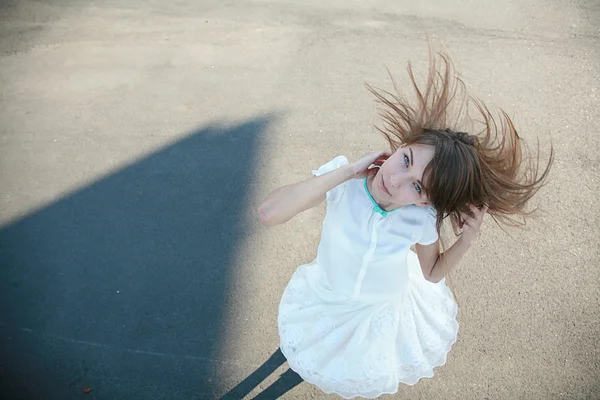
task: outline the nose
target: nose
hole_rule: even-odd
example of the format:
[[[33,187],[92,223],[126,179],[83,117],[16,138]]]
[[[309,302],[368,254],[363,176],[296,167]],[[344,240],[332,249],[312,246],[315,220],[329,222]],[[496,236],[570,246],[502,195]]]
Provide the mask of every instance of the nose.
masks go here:
[[[405,179],[403,175],[404,174],[395,173],[397,174],[392,174],[390,177],[390,184],[396,188],[400,187]]]

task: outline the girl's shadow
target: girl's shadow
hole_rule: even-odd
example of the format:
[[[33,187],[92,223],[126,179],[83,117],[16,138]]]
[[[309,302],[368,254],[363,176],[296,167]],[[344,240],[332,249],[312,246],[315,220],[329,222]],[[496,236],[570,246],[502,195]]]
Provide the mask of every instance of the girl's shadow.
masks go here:
[[[271,357],[243,381],[236,386],[223,396],[220,400],[238,400],[242,399],[246,396],[266,378],[287,361],[279,348],[277,351],[271,355]],[[257,400],[270,400],[278,398],[302,382],[303,380],[297,373],[289,369],[280,376],[278,380],[252,399]]]

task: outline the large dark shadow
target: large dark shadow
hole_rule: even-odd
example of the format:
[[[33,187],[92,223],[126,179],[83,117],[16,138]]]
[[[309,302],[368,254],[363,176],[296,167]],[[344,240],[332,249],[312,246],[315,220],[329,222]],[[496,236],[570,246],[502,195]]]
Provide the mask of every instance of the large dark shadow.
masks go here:
[[[231,127],[209,126],[67,197],[0,230],[0,335],[1,398],[22,399],[68,399],[83,396],[82,388],[92,386],[87,399],[183,399],[216,398],[219,391],[217,350],[222,346],[224,321],[236,245],[247,232],[250,222],[246,208],[254,181],[260,139],[272,118],[268,116]]]

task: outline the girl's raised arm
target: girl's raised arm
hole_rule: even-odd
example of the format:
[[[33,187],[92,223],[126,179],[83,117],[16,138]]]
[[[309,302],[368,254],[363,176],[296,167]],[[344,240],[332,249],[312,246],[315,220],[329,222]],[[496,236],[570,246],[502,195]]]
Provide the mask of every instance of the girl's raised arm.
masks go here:
[[[293,184],[281,187],[275,190],[267,196],[258,209],[259,220],[266,226],[272,226],[284,223],[299,213],[316,206],[325,200],[327,192],[350,179],[365,177],[368,169],[377,159],[385,155],[389,155],[389,151],[380,151],[366,155],[357,161],[353,163],[345,165],[328,173],[318,176]]]

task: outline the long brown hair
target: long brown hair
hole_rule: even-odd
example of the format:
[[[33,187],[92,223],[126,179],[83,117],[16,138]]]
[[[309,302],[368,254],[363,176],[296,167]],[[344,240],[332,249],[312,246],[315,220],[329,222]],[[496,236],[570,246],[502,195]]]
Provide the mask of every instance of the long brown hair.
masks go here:
[[[467,94],[464,83],[456,74],[452,63],[448,56],[442,53],[434,54],[430,52],[430,65],[425,89],[420,89],[415,80],[411,63],[407,67],[411,85],[417,98],[413,105],[404,98],[392,78],[395,93],[367,86],[377,99],[383,124],[376,128],[386,137],[393,152],[399,147],[415,144],[431,145],[435,147],[435,155],[425,169],[423,180],[426,193],[437,213],[436,227],[440,233],[443,220],[449,216],[456,233],[461,220],[460,212],[469,213],[468,205],[489,206],[488,212],[496,222],[514,226],[525,224],[523,218],[533,211],[526,208],[528,202],[545,182],[553,159],[552,146],[547,164],[540,169],[539,143],[534,157],[525,142],[519,136],[509,116],[502,109],[494,116],[482,101]],[[470,111],[475,111],[479,118],[475,119],[470,116]]]

